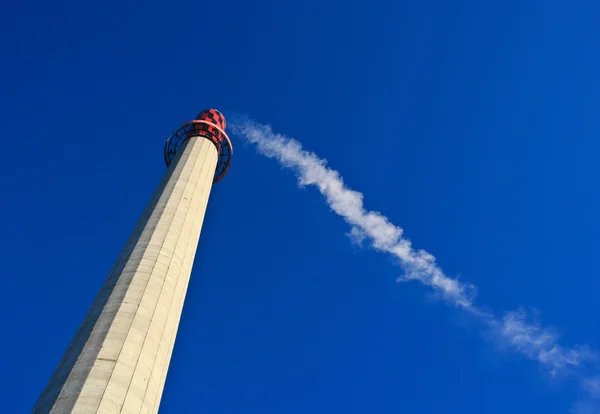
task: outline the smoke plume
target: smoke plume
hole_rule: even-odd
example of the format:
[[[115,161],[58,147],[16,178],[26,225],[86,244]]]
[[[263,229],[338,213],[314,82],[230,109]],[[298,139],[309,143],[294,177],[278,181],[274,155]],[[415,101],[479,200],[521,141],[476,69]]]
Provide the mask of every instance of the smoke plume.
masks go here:
[[[273,132],[270,126],[257,123],[247,119],[240,119],[232,127],[235,134],[256,145],[257,151],[264,156],[277,160],[282,166],[294,172],[301,186],[314,186],[321,192],[331,210],[344,219],[350,227],[350,234],[356,241],[369,243],[374,249],[397,258],[405,274],[397,280],[401,282],[416,281],[432,289],[448,304],[464,310],[484,323],[497,344],[507,347],[535,361],[554,375],[565,373],[595,357],[585,346],[566,348],[558,343],[558,336],[554,329],[542,326],[522,309],[504,312],[500,315],[485,311],[475,304],[476,287],[446,275],[437,263],[434,256],[424,250],[415,249],[405,236],[402,228],[391,223],[383,214],[365,209],[362,194],[347,187],[337,171],[327,167],[326,161],[311,152],[304,150],[298,141]],[[592,382],[582,382],[583,388],[590,388]]]

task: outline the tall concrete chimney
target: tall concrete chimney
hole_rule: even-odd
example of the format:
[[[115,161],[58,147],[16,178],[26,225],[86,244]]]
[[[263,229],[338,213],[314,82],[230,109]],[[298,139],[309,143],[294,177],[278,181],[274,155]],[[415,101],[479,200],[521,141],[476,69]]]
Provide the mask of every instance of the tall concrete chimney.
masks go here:
[[[146,208],[85,318],[33,409],[34,414],[99,413],[157,413],[167,373],[211,187],[227,173],[231,162],[232,150],[231,142],[225,132],[226,120],[218,110],[204,110],[193,120],[185,123],[169,137],[165,145],[164,155],[168,169]]]

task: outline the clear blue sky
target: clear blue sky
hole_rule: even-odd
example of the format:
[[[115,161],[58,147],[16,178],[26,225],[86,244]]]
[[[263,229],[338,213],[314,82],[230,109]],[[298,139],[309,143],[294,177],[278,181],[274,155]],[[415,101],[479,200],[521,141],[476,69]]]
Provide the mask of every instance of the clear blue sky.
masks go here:
[[[353,1],[167,1],[44,2],[38,0],[7,3],[0,14],[0,131],[3,144],[3,178],[0,183],[0,253],[2,268],[0,399],[5,413],[29,412],[75,332],[165,169],[161,149],[168,133],[202,109],[214,107],[226,114],[245,113],[300,141],[341,172],[349,186],[364,193],[367,208],[379,210],[404,229],[415,245],[434,254],[448,275],[479,285],[478,302],[499,312],[524,306],[538,308],[541,322],[560,330],[564,346],[586,343],[600,349],[599,261],[600,233],[599,153],[600,55],[600,3],[593,1]],[[535,363],[520,355],[497,350],[467,317],[427,297],[428,290],[416,284],[395,284],[401,270],[388,257],[351,245],[344,221],[332,214],[314,189],[298,190],[294,176],[237,139],[232,171],[213,189],[162,404],[162,413],[263,414],[346,413],[566,414],[582,394],[574,380],[549,378]]]

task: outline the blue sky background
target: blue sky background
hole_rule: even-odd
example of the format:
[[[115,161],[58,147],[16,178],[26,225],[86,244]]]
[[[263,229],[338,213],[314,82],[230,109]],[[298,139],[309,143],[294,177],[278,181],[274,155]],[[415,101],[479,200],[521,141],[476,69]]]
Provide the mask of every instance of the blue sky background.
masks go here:
[[[245,113],[302,142],[342,173],[348,186],[365,194],[366,208],[379,210],[404,229],[415,246],[433,253],[446,273],[479,286],[479,302],[499,312],[525,306],[539,308],[542,324],[558,327],[565,345],[586,343],[600,349],[598,250],[600,241],[599,144],[600,3],[592,1],[385,1],[125,2],[25,1],[3,5],[0,20],[0,132],[4,146],[0,201],[0,239],[2,288],[0,393],[6,413],[29,412],[76,330],[165,169],[161,150],[167,134],[201,110],[213,106],[226,114]],[[330,213],[315,189],[298,190],[294,176],[236,139],[233,169],[212,193],[161,408],[164,413],[492,413],[567,413],[582,395],[575,381],[551,378],[526,357],[497,350],[483,338],[478,325],[459,312],[427,297],[428,290],[416,284],[395,284],[400,271],[388,257],[351,245],[344,221]]]

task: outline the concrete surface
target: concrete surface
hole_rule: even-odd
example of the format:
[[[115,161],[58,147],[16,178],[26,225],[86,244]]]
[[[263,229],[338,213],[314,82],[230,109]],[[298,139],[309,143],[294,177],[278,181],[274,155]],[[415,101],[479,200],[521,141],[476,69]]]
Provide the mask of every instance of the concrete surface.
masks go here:
[[[186,142],[163,178],[121,253],[101,290],[33,410],[34,414],[99,413],[157,413],[159,406],[202,225],[217,162],[217,150],[209,140],[195,136]]]

